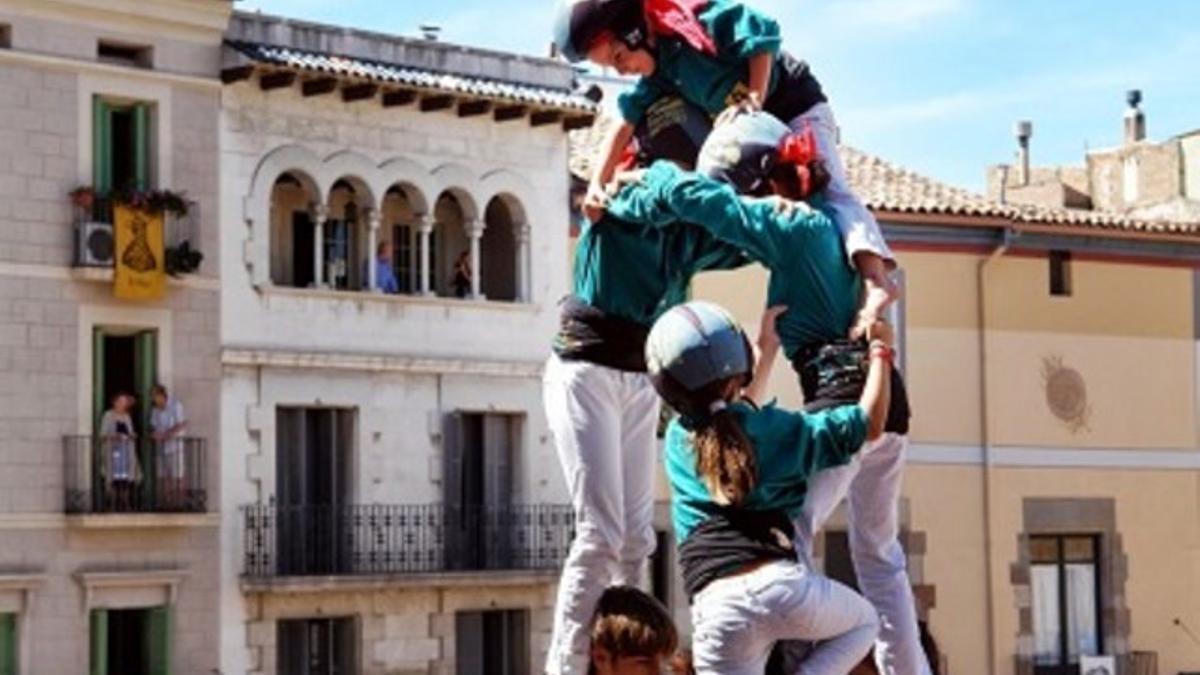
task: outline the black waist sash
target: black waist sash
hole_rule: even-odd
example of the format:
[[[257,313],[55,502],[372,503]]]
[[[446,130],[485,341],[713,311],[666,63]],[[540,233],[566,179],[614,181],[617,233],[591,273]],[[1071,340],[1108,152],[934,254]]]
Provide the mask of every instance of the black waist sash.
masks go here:
[[[807,63],[794,57],[786,52],[781,52],[776,59],[774,67],[779,69],[779,80],[775,89],[763,103],[763,108],[786,124],[818,104],[828,102],[820,84],[812,74]]]
[[[793,526],[786,513],[780,510],[752,511],[729,508],[705,520],[679,546],[679,560],[686,592],[692,598],[710,583],[755,563],[776,560],[796,560],[793,538]]]
[[[802,347],[792,359],[793,369],[799,374],[801,387],[805,398],[805,411],[813,412],[836,406],[858,403],[866,381],[868,344],[863,341],[838,340],[832,342]],[[900,434],[908,434],[911,414],[904,380],[898,369],[893,367],[891,371],[891,393],[885,431]]]
[[[645,345],[650,328],[639,323],[611,315],[571,295],[561,301],[560,328],[554,339],[553,350],[561,359],[583,361],[627,372],[646,372]]]

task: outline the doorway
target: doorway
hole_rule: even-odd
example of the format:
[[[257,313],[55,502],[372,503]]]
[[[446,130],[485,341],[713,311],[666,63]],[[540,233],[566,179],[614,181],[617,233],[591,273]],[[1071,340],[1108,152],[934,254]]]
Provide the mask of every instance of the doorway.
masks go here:
[[[90,664],[90,675],[170,675],[170,609],[165,607],[131,609],[99,609],[91,611]]]
[[[349,572],[352,547],[349,526],[351,504],[350,491],[353,464],[354,410],[345,409],[279,407],[276,420],[276,503],[280,573],[284,575],[322,575]]]
[[[93,442],[85,448],[92,454],[83,465],[93,467],[91,479],[93,499],[97,500],[93,507],[104,510],[116,505],[111,498],[111,483],[105,480],[102,469],[111,458],[102,455],[110,449],[100,437],[102,419],[117,394],[124,393],[133,396],[134,404],[129,414],[136,440],[131,444],[137,467],[133,472],[137,486],[125,506],[134,510],[149,508],[155,503],[157,469],[155,454],[149,440],[152,390],[158,379],[158,330],[96,325],[92,335],[92,430]],[[80,462],[86,458],[80,457],[71,460]]]

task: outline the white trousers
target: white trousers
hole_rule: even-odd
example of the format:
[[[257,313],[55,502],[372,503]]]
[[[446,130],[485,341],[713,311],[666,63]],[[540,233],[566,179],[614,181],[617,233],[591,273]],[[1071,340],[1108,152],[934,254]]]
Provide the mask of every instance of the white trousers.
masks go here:
[[[698,675],[763,675],[773,645],[779,640],[810,640],[819,642],[789,671],[789,675],[845,675],[868,653],[878,631],[878,619],[872,606],[851,589],[824,576],[812,573],[802,564],[782,561],[768,564],[752,572],[721,579],[709,584],[695,597],[692,605],[694,666]]]
[[[915,607],[904,553],[900,545],[898,506],[908,440],[906,436],[888,433],[865,448],[849,464],[820,472],[809,480],[805,504],[801,516],[796,520],[797,546],[802,560],[811,561],[814,538],[843,497],[848,498],[849,548],[861,591],[879,613],[880,629],[875,654],[876,665],[882,675],[929,675],[930,668],[920,643]]]
[[[826,103],[820,103],[789,122],[789,127],[794,131],[801,132],[806,124],[812,128],[817,144],[818,153],[830,175],[830,182],[825,192],[825,197],[834,214],[835,221],[842,235],[847,253],[850,257],[859,252],[872,252],[884,260],[894,262],[894,256],[884,238],[875,218],[850,187],[838,150],[838,131],[832,108]]]
[[[624,372],[588,363],[562,360],[552,355],[546,365],[544,380],[544,405],[576,516],[576,534],[560,577],[547,670],[552,675],[584,675],[589,665],[589,624],[603,589],[614,584],[639,585],[645,561],[655,548],[653,488],[656,464],[655,437],[659,416],[659,398],[646,374]]]

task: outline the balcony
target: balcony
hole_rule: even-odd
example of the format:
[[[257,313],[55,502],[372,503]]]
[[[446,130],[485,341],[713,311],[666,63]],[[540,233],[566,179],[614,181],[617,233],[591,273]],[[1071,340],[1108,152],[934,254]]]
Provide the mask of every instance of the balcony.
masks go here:
[[[64,460],[64,512],[69,515],[118,514],[124,516],[139,514],[204,514],[207,509],[207,454],[206,439],[181,436],[164,441],[97,436],[67,436],[63,438]]]
[[[73,266],[82,270],[92,269],[110,273],[114,267],[116,256],[116,243],[113,229],[115,200],[109,196],[87,193],[82,197],[72,195],[75,228]],[[165,210],[163,226],[164,266],[167,273],[173,275],[186,274],[196,271],[203,257],[193,247],[198,204],[172,195],[180,201],[173,206],[181,211]]]
[[[244,579],[252,586],[290,577],[414,577],[444,573],[557,572],[575,534],[572,508],[564,505],[514,505],[502,508],[457,509],[438,504],[307,506],[285,507],[257,503],[242,508],[244,544]]]

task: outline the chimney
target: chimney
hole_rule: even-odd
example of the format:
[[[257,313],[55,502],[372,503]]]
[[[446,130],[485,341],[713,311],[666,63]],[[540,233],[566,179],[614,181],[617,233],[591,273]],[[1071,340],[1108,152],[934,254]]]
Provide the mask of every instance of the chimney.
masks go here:
[[[442,27],[431,24],[424,24],[419,26],[419,30],[421,31],[423,39],[432,42],[437,41]]]
[[[1023,120],[1016,123],[1014,130],[1018,145],[1018,167],[1017,185],[1026,187],[1030,182],[1030,141],[1033,131],[1032,121]]]
[[[1145,116],[1139,107],[1142,100],[1142,92],[1138,90],[1129,90],[1126,95],[1128,106],[1124,115],[1124,137],[1126,145],[1132,145],[1145,140],[1146,130]]]

